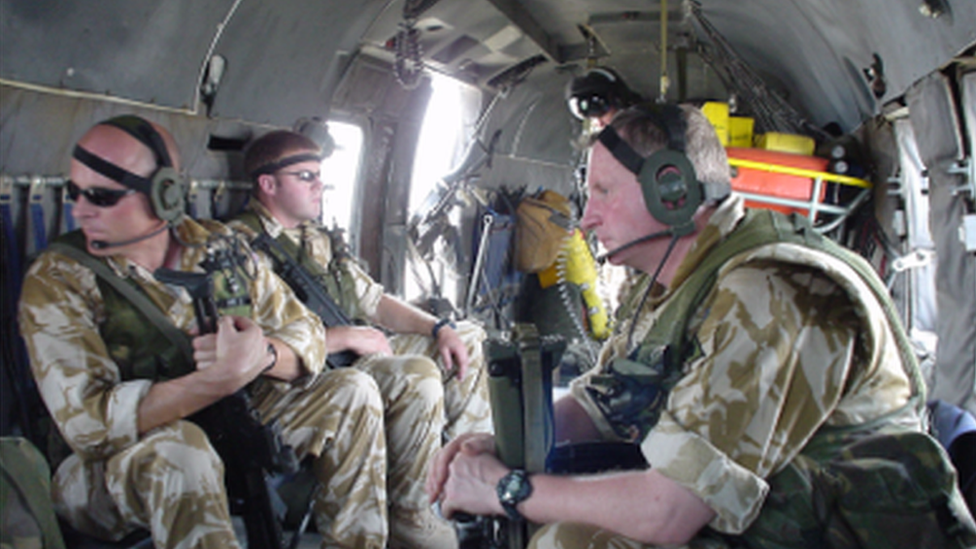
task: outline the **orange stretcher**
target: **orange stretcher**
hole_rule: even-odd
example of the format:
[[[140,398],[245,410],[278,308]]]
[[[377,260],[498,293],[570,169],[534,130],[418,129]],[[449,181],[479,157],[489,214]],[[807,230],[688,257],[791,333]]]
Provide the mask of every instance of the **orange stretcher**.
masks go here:
[[[866,199],[873,184],[866,180],[827,172],[828,159],[813,156],[751,148],[727,147],[729,162],[734,169],[732,188],[746,198],[746,207],[757,207],[773,209],[787,214],[796,213],[809,217],[814,224],[826,220],[840,222],[858,205]],[[845,204],[832,204],[827,202],[827,188],[830,183],[858,188],[862,190]]]

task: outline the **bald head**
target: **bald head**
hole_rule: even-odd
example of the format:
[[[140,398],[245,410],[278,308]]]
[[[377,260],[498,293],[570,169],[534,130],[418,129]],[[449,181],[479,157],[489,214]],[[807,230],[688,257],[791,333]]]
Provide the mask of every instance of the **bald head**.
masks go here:
[[[168,130],[162,126],[134,116],[124,116],[103,121],[90,128],[79,140],[76,145],[95,156],[137,176],[148,177],[167,162],[178,171],[180,167],[180,155],[174,139]],[[154,139],[158,139],[161,144],[159,152],[165,156],[159,157],[153,147],[158,146],[152,144]],[[150,127],[156,135],[149,138],[152,132],[146,132]],[[131,129],[133,125],[142,132]]]

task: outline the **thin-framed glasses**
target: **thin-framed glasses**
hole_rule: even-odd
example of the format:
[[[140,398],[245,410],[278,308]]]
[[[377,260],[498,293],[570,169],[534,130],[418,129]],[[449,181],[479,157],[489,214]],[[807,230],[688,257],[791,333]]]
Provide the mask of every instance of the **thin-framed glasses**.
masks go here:
[[[297,170],[299,171],[279,172],[285,175],[289,175],[293,176],[306,183],[312,183],[320,180],[321,175],[320,171],[304,170]]]

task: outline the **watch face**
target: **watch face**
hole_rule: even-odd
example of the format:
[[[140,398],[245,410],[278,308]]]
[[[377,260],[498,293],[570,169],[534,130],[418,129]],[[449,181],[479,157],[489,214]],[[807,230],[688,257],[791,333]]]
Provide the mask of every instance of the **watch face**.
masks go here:
[[[513,502],[517,503],[529,495],[530,487],[526,474],[520,470],[516,470],[502,478],[499,495],[504,502]]]
[[[512,499],[518,495],[523,485],[523,479],[520,475],[509,474],[503,480],[504,484],[503,489],[504,496],[508,499]]]

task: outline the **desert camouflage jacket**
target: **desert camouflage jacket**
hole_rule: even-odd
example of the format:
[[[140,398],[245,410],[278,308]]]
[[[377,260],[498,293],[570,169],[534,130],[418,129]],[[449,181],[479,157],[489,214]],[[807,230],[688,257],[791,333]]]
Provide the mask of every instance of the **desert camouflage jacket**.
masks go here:
[[[734,195],[717,209],[676,272],[670,289],[653,296],[641,311],[617,320],[617,333],[604,345],[599,366],[574,382],[571,391],[608,439],[628,438],[639,443],[649,464],[702,498],[718,514],[710,525],[719,532],[739,534],[757,517],[769,489],[767,479],[793,460],[821,427],[859,425],[893,412],[891,421],[918,430],[921,422],[909,402],[913,392],[897,349],[891,327],[869,288],[848,265],[822,252],[787,243],[767,245],[735,256],[718,271],[716,283],[690,319],[689,334],[697,351],[682,365],[680,376],[666,400],[658,422],[645,433],[609,423],[593,393],[614,358],[630,356],[654,324],[663,306],[712,248],[734,229],[744,215],[743,199]],[[636,309],[644,284],[635,284],[628,305]],[[629,349],[627,335],[633,322],[637,323]]]
[[[333,240],[328,230],[312,222],[305,222],[293,229],[285,229],[260,202],[251,199],[245,210],[257,215],[264,230],[271,238],[277,238],[283,233],[298,245],[299,249],[326,270],[329,276],[323,282],[332,297],[350,318],[370,321],[374,321],[377,308],[384,293],[384,287],[372,278],[353,257],[339,257],[333,249]],[[252,228],[238,218],[228,222],[229,226],[243,234],[250,240],[257,236]]]
[[[99,330],[111,311],[107,311],[94,272],[57,251],[46,251],[36,259],[26,274],[19,311],[20,328],[30,354],[32,371],[44,401],[67,443],[84,459],[104,459],[138,441],[137,412],[140,401],[153,382],[144,378],[124,381],[117,365],[111,358]],[[243,245],[253,278],[250,288],[253,318],[264,330],[266,335],[282,340],[295,351],[311,377],[321,369],[325,358],[324,329],[319,319],[301,304],[287,286]],[[119,255],[106,260],[118,276],[132,279],[178,328],[187,332],[195,327],[196,321],[191,298],[185,288],[161,284],[147,269]],[[227,228],[217,222],[185,220],[177,229],[180,239],[191,246],[182,248],[178,270],[202,272],[199,264],[206,256],[208,246],[229,246],[239,242]],[[235,238],[214,238],[215,234]]]

